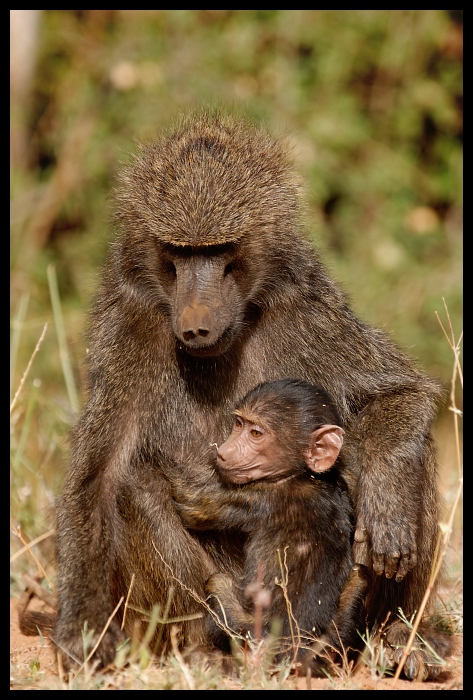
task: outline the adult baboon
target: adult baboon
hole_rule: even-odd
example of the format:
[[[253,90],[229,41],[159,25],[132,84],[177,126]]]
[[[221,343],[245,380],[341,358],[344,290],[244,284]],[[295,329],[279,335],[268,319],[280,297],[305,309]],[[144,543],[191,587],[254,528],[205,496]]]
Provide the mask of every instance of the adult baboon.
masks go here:
[[[346,430],[343,454],[356,513],[355,558],[372,566],[373,573],[366,599],[367,624],[376,629],[390,613],[394,623],[400,606],[408,617],[418,608],[428,581],[436,543],[439,515],[434,447],[430,432],[441,390],[385,334],[359,321],[306,238],[300,221],[297,184],[283,142],[241,120],[205,111],[191,116],[158,141],[143,149],[124,173],[117,195],[116,226],[120,231],[112,248],[93,310],[89,358],[89,398],[73,434],[71,459],[57,510],[58,619],[53,638],[73,658],[83,658],[82,625],[95,629],[92,645],[135,574],[130,604],[144,611],[157,604],[172,618],[202,610],[186,587],[203,597],[207,578],[217,570],[230,572],[241,565],[241,543],[232,533],[194,532],[185,529],[172,503],[189,480],[198,479],[209,487],[202,491],[202,509],[220,486],[212,467],[213,443],[221,444],[231,425],[230,411],[236,400],[259,382],[291,375],[326,388],[333,398]],[[122,636],[119,616],[109,627],[95,655],[99,664],[109,663]],[[204,622],[198,619],[182,624],[183,644],[205,643]],[[420,654],[413,651],[405,666],[408,677],[417,675]],[[404,629],[395,623],[387,641],[402,645],[406,638]],[[126,632],[144,617],[128,608]],[[161,646],[168,644],[168,626],[161,636]]]

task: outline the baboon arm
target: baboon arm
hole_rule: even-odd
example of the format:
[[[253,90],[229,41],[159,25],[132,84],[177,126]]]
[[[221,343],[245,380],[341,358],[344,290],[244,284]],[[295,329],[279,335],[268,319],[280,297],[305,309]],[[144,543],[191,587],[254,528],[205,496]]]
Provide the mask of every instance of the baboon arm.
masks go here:
[[[109,583],[111,576],[111,557],[110,550],[114,535],[111,524],[113,520],[108,517],[100,506],[94,513],[85,505],[98,495],[89,489],[85,489],[81,496],[74,494],[72,498],[63,496],[58,506],[57,553],[58,581],[58,617],[52,637],[62,656],[62,665],[65,671],[84,661],[84,646],[83,631],[88,630],[89,635],[88,653],[98,640],[114,607]],[[102,668],[114,660],[117,646],[126,638],[117,621],[113,619],[107,629],[92,661]]]
[[[222,487],[218,489],[208,489],[205,494],[194,493],[189,495],[184,502],[174,501],[175,507],[185,527],[194,530],[225,530],[236,528],[246,531],[251,525],[254,519],[246,499],[232,490]]]
[[[406,395],[397,393],[378,397],[365,407],[351,426],[356,437],[347,453],[349,460],[361,465],[356,497],[356,524],[354,554],[357,563],[368,565],[372,564],[376,573],[400,581],[417,563],[417,541],[420,503],[424,492],[435,492],[435,466],[430,457],[428,431],[431,425],[425,423],[428,406],[426,396],[412,392]],[[418,407],[423,404],[426,408],[424,414]]]

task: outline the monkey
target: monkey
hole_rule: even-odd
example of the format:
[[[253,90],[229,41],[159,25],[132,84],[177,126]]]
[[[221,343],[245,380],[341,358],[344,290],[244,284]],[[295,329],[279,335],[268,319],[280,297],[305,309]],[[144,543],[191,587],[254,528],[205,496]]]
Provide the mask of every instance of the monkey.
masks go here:
[[[174,505],[189,482],[196,482],[203,511],[222,488],[213,466],[213,442],[221,443],[231,427],[231,406],[260,382],[290,376],[321,386],[331,394],[345,430],[343,453],[346,480],[355,511],[354,561],[368,567],[370,578],[364,600],[366,626],[374,633],[385,623],[386,643],[402,648],[410,630],[398,620],[399,607],[408,618],[418,610],[429,581],[437,541],[440,506],[435,448],[431,428],[445,390],[385,334],[357,317],[337,282],[330,276],[303,220],[299,180],[284,136],[272,136],[264,126],[221,109],[199,108],[184,116],[148,144],[142,146],[122,172],[115,193],[114,236],[91,311],[87,363],[86,403],[70,437],[70,458],[56,506],[57,621],[52,636],[62,656],[65,670],[84,658],[83,629],[87,622],[91,649],[101,640],[92,658],[98,669],[113,661],[117,645],[132,634],[145,634],[145,612],[156,607],[170,619],[182,618],[180,643],[185,650],[208,641],[202,605],[206,582],[214,572],[231,573],[242,566],[242,542],[238,533],[208,531],[197,533],[184,527]],[[403,673],[415,679],[424,665],[426,677],[434,677],[442,666],[423,664],[422,649],[410,652]],[[170,625],[164,625],[150,645],[159,654],[170,648]],[[439,649],[438,633],[430,627],[423,639]]]
[[[267,597],[261,632],[266,635],[275,621],[281,623],[281,638],[289,640],[295,626],[307,639],[295,654],[290,647],[277,655],[278,661],[289,653],[303,674],[310,668],[312,675],[322,675],[327,659],[320,658],[325,644],[331,651],[351,646],[361,621],[360,605],[366,582],[358,567],[354,568],[352,557],[353,530],[352,509],[339,458],[344,433],[336,410],[326,391],[301,380],[285,378],[259,384],[238,402],[233,412],[235,417],[232,433],[217,451],[217,471],[225,486],[218,499],[203,511],[193,507],[193,498],[197,491],[190,486],[182,502],[175,505],[187,528],[197,530],[237,529],[246,533],[243,568],[237,577],[219,573],[213,574],[206,584],[207,600],[222,623],[245,639],[255,634],[255,598]],[[209,635],[212,643],[227,654],[231,652],[230,637],[209,617]],[[339,607],[342,590],[346,590],[344,604]],[[317,645],[317,657],[312,650],[314,637]]]

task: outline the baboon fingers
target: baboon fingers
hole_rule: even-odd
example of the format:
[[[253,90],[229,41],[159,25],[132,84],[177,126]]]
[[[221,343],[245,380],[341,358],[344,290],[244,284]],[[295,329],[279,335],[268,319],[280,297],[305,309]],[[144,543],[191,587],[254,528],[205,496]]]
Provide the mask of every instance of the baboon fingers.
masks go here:
[[[372,555],[373,564],[373,568],[376,574],[380,576],[384,573],[385,569],[385,555],[383,554],[373,552]]]
[[[395,577],[396,582],[400,582],[406,575],[417,563],[417,557],[415,552],[405,552],[395,551],[388,554],[384,553],[374,552],[372,554],[373,569],[378,576],[384,575],[389,579]]]
[[[385,557],[385,572],[386,578],[392,578],[396,573],[398,569],[399,561],[402,554],[398,551],[397,551]]]
[[[405,554],[401,557],[395,578],[396,582],[400,582],[404,578],[408,572],[413,566],[414,564],[411,563],[411,558],[409,554]]]

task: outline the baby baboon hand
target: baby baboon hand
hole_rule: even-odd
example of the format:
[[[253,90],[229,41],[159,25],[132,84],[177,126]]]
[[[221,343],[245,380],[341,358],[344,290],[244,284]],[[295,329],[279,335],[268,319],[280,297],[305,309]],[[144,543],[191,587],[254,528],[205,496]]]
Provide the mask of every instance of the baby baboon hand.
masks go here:
[[[193,504],[179,502],[175,500],[173,502],[176,510],[181,519],[184,526],[189,529],[200,529],[206,521],[206,519],[203,515],[204,511],[200,509]]]
[[[355,562],[367,566],[372,566],[377,575],[384,575],[388,578],[394,578],[399,583],[417,563],[417,548],[414,534],[408,524],[395,523],[389,528],[383,524],[373,527],[371,533],[361,518],[359,518],[354,538],[353,553]]]
[[[206,594],[209,596],[218,596],[227,594],[229,592],[233,592],[233,583],[231,577],[227,574],[219,572],[216,572],[209,577],[206,583],[205,588]]]

